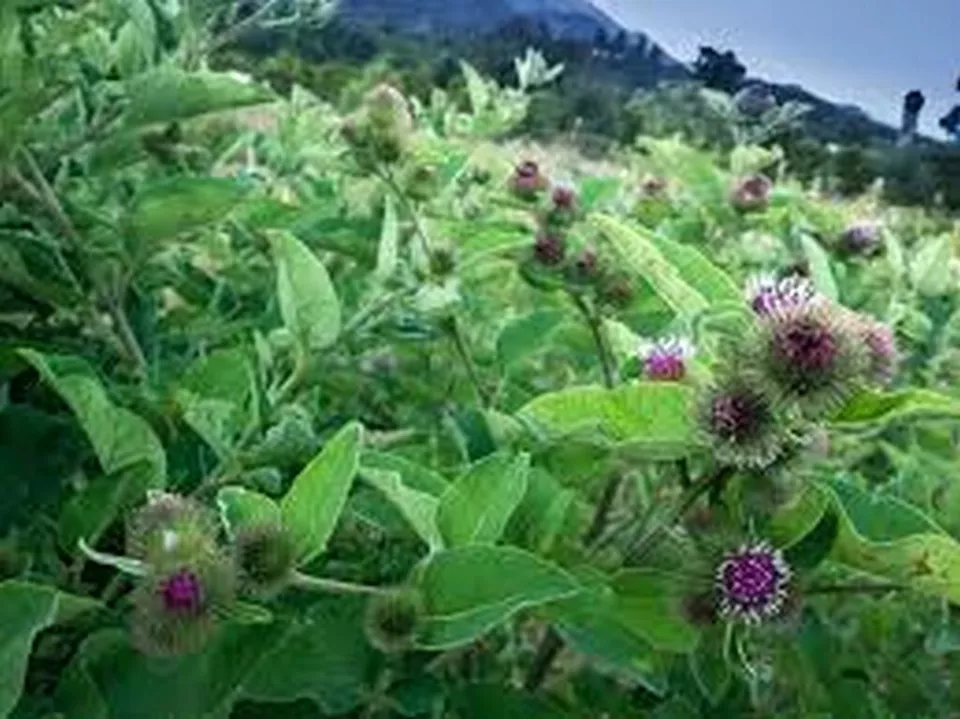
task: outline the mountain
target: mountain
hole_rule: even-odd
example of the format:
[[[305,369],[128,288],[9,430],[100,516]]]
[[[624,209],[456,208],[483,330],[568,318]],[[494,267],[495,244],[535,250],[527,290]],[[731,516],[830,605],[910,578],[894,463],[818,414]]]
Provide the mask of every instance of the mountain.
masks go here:
[[[660,81],[693,79],[693,68],[672,57],[650,37],[641,32],[629,30],[587,0],[339,0],[338,16],[349,24],[408,35],[425,35],[433,37],[476,38],[494,35],[508,28],[526,24],[541,35],[546,34],[556,40],[590,43],[594,45],[594,54],[609,59],[606,69],[602,63],[591,63],[599,82],[611,82],[632,87],[653,87]],[[810,132],[822,141],[844,143],[876,140],[886,143],[896,141],[897,129],[876,120],[855,106],[835,104],[796,85],[771,83],[759,78],[746,78],[744,83],[765,85],[781,103],[792,100],[802,102],[812,107],[806,121]],[[628,53],[633,57],[628,74],[615,71],[616,58]],[[612,50],[598,47],[598,41],[603,45],[617,46]]]

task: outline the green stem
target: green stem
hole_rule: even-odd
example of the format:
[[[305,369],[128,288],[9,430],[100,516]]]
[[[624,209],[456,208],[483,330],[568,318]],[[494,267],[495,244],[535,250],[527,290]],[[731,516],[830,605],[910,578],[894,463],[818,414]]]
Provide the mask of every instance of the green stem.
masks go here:
[[[616,373],[615,364],[604,340],[601,321],[597,315],[587,304],[581,295],[574,293],[569,293],[577,308],[583,316],[590,331],[603,374],[605,386],[609,389],[614,388],[616,381]]]
[[[715,487],[725,483],[733,473],[733,468],[724,465],[712,474],[702,477],[687,490],[682,497],[680,502],[663,522],[658,525],[630,549],[629,554],[632,563],[637,564],[652,552],[667,535],[668,530],[674,526],[696,503],[703,496]]]
[[[460,323],[456,317],[451,317],[446,324],[447,330],[453,342],[457,354],[467,373],[468,377],[480,403],[485,407],[490,407],[491,399],[481,381],[478,371],[467,346]]]
[[[294,572],[291,578],[290,586],[304,590],[326,593],[357,595],[384,595],[389,592],[383,588],[317,577],[298,572]]]

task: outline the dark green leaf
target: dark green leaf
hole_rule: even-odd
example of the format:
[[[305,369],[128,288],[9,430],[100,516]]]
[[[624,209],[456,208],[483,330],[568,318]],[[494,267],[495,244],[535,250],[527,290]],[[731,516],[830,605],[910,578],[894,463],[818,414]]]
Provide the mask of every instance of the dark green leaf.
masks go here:
[[[894,392],[865,391],[852,398],[832,419],[832,423],[839,426],[890,422],[901,419],[939,419],[960,417],[960,401],[927,389],[913,388]]]
[[[221,222],[238,206],[248,192],[243,186],[232,179],[207,177],[178,177],[171,179],[157,180],[143,188],[138,194],[126,219],[130,232],[141,241],[148,243],[156,243]]]
[[[427,614],[418,644],[425,648],[442,649],[469,643],[506,620],[518,611],[570,596],[580,591],[580,584],[565,571],[531,554],[512,547],[468,546],[445,551],[433,556],[423,569],[418,581],[426,600]]]

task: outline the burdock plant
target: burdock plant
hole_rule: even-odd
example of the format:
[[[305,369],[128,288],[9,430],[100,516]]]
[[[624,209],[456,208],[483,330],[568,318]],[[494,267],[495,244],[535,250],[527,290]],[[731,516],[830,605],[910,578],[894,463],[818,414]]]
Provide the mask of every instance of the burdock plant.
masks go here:
[[[761,541],[740,546],[737,550],[727,554],[715,569],[715,587],[717,598],[717,607],[720,617],[729,621],[754,624],[777,617],[783,610],[788,598],[792,572],[781,551],[773,548],[769,543]]]
[[[773,383],[773,387],[785,400],[795,402],[807,415],[818,416],[837,407],[865,384],[868,367],[868,354],[855,326],[846,313],[825,304],[803,306],[772,312],[759,322],[759,337],[755,340],[757,349],[750,349],[743,361],[748,362],[753,358],[759,359],[763,374]]]
[[[694,354],[694,349],[692,344],[684,338],[676,337],[668,337],[657,341],[646,347],[641,348],[640,355],[644,376],[648,379],[654,381],[680,381],[688,374],[688,365]]]
[[[700,431],[706,442],[713,450],[715,458],[720,462],[734,467],[763,469],[776,461],[785,449],[790,435],[786,414],[773,396],[757,378],[745,373],[728,373],[705,391],[700,400],[699,415]]]

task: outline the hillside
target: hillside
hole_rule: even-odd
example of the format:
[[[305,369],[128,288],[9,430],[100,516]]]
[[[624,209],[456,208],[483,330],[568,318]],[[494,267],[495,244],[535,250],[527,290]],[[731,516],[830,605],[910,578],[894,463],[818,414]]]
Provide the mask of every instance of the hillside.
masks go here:
[[[498,34],[508,28],[527,27],[532,40],[545,36],[566,42],[573,41],[596,43],[598,39],[614,46],[616,51],[606,57],[606,64],[616,66],[619,56],[629,53],[632,57],[628,72],[600,72],[597,77],[632,87],[652,87],[662,81],[692,78],[693,74],[689,66],[669,54],[652,38],[641,32],[628,29],[586,0],[484,0],[483,4],[470,0],[342,0],[339,12],[341,19],[358,26],[396,33],[477,39]],[[780,102],[798,101],[812,106],[806,121],[811,134],[823,141],[844,143],[874,141],[889,143],[896,139],[897,129],[872,118],[855,106],[833,103],[797,85],[770,83],[761,78],[749,78],[744,82],[761,83],[769,87]],[[592,69],[599,70],[618,68],[605,68],[592,57]]]

